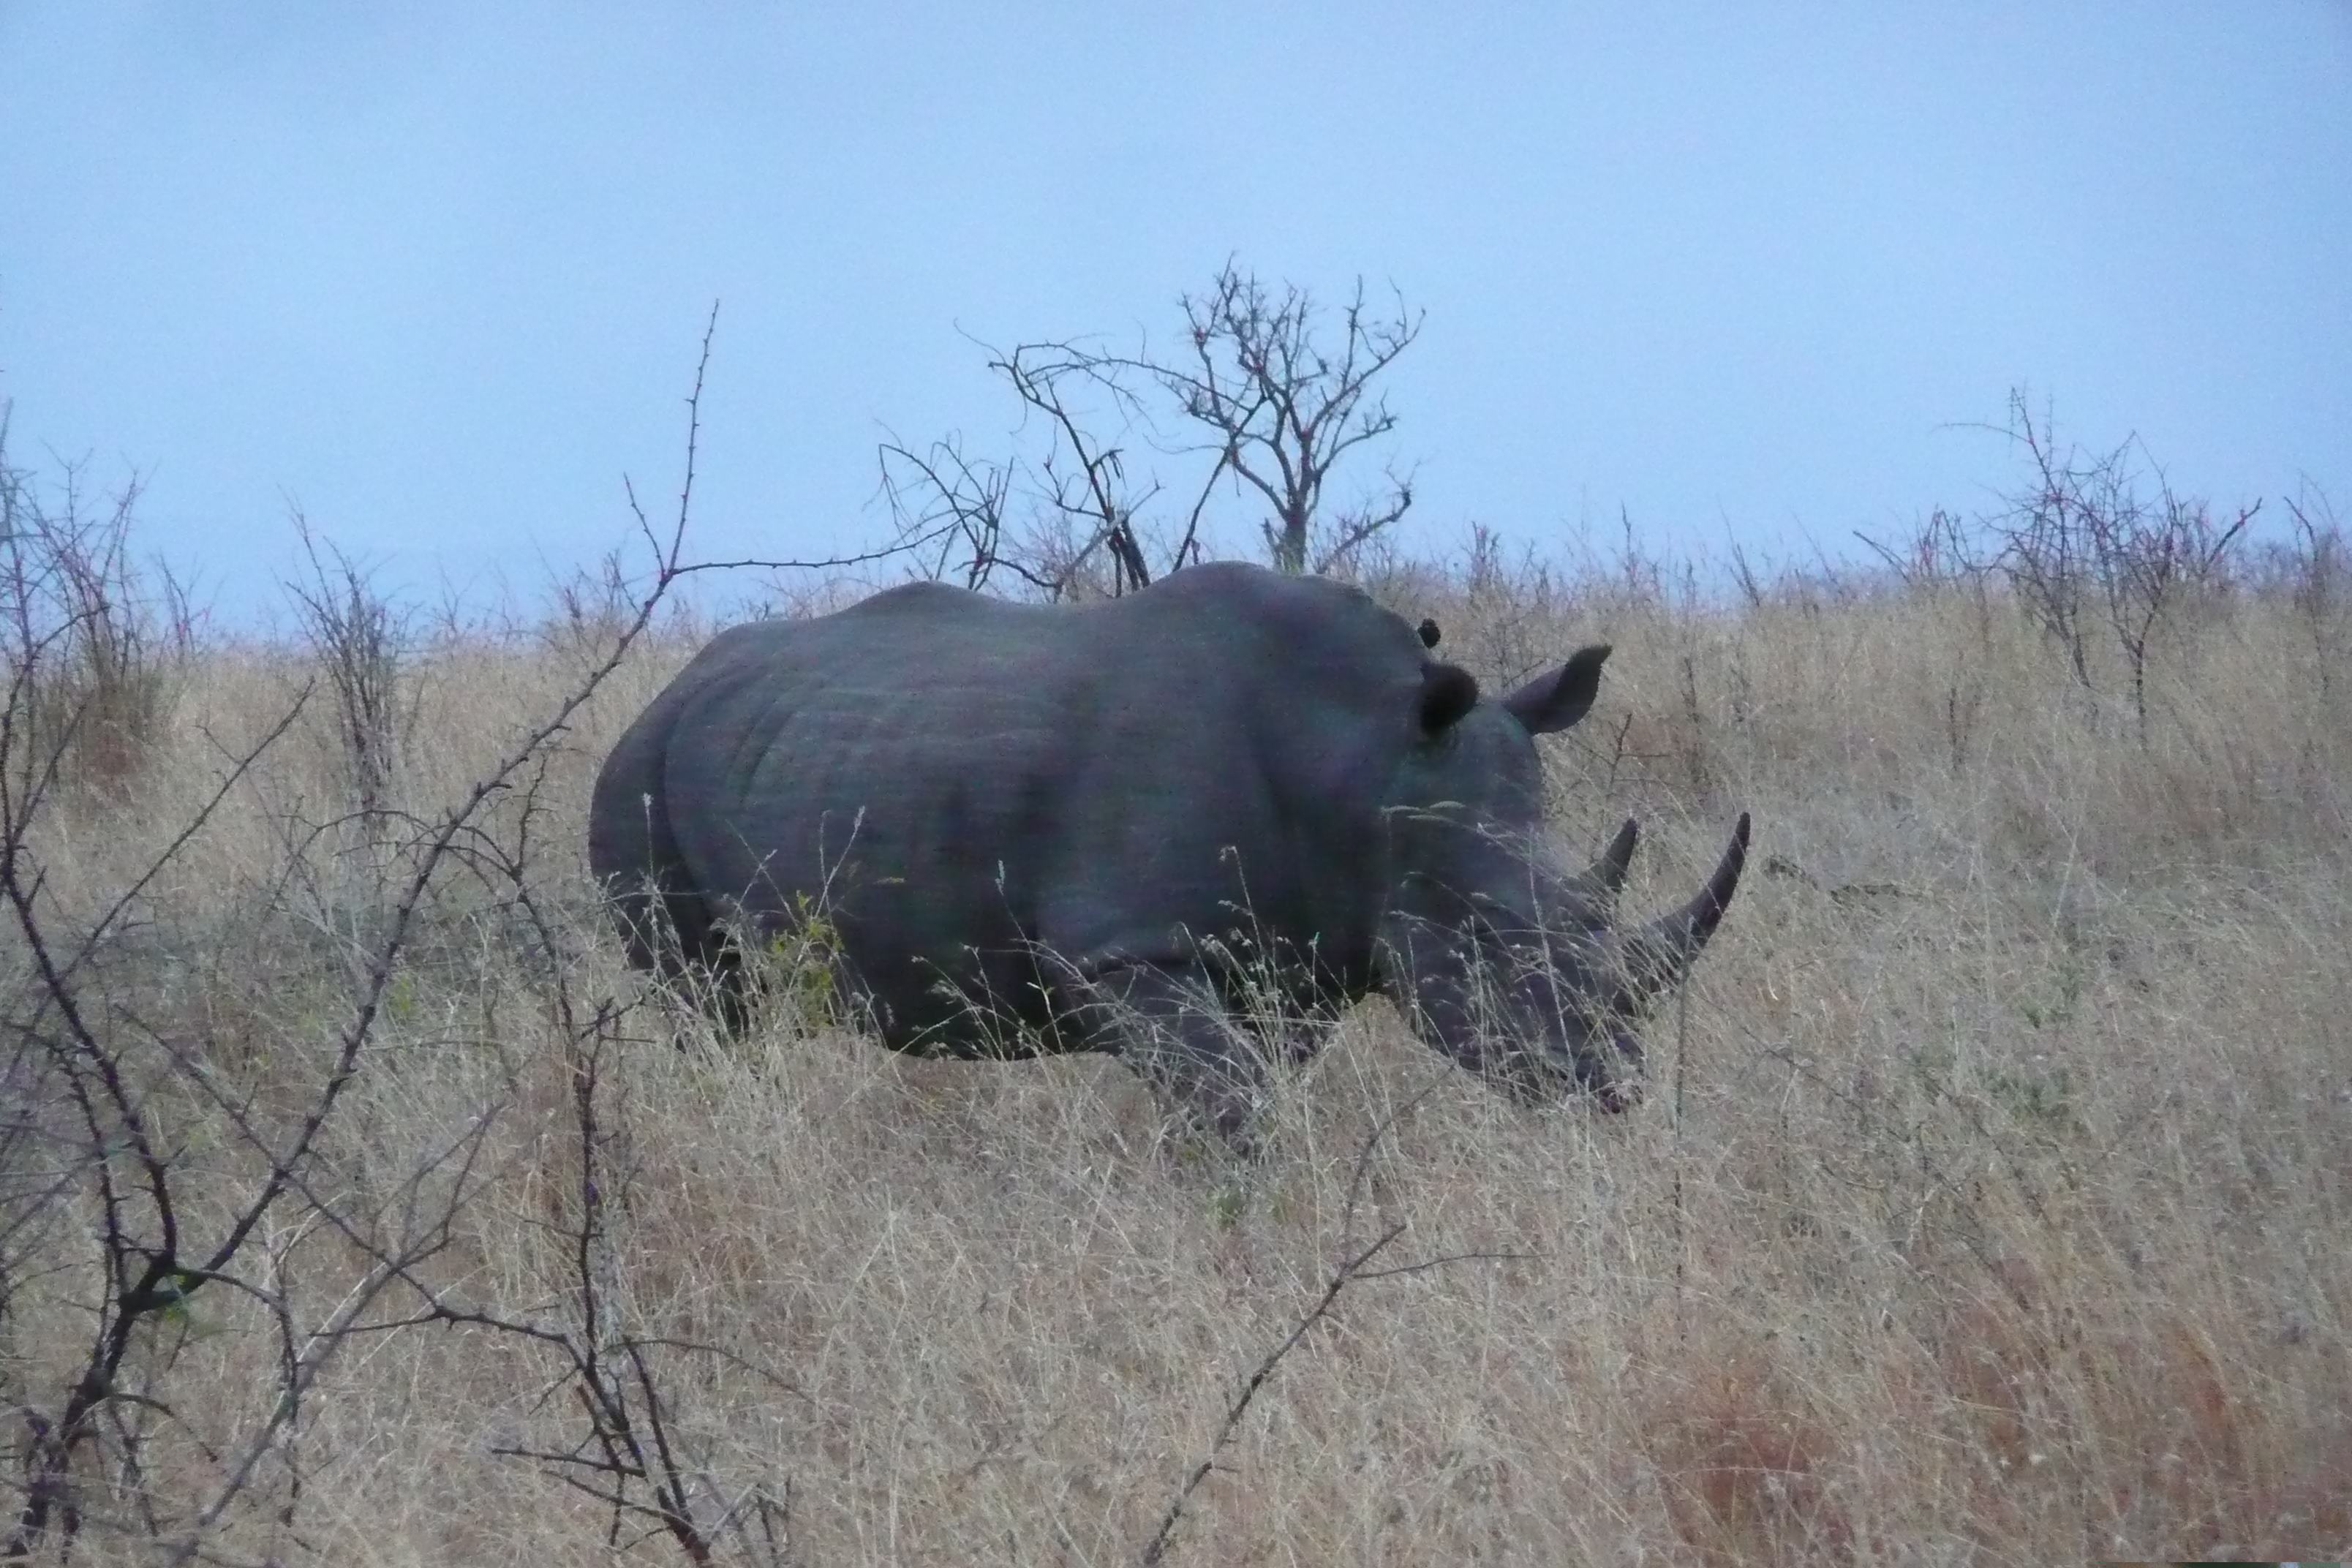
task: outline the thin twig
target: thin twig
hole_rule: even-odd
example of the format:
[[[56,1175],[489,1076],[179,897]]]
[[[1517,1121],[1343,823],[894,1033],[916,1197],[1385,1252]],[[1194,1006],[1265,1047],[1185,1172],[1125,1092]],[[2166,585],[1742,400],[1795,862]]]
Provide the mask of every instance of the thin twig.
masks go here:
[[[1192,1493],[1215,1467],[1219,1456],[1234,1436],[1252,1402],[1282,1360],[1331,1309],[1343,1290],[1359,1278],[1362,1267],[1403,1234],[1406,1225],[1397,1221],[1365,1247],[1349,1256],[1333,1272],[1318,1298],[1279,1344],[1260,1361],[1232,1402],[1207,1454],[1199,1461],[1171,1500],[1155,1532],[1139,1555],[1139,1562],[1148,1568],[1160,1563]]]

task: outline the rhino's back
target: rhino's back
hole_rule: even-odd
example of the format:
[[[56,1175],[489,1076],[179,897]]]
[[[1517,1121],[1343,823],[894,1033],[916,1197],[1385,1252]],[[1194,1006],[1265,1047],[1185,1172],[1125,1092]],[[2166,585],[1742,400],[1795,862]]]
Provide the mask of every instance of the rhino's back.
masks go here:
[[[928,904],[950,920],[964,910],[969,888],[1000,859],[1028,860],[1027,847],[1049,826],[1055,784],[1070,771],[1075,734],[1056,719],[1083,700],[1090,671],[1061,652],[1063,617],[919,584],[814,621],[754,623],[722,633],[679,679],[686,690],[667,740],[663,769],[668,810],[696,885],[758,910],[790,910],[794,898],[821,889],[839,906],[856,909],[876,888],[921,886]]]

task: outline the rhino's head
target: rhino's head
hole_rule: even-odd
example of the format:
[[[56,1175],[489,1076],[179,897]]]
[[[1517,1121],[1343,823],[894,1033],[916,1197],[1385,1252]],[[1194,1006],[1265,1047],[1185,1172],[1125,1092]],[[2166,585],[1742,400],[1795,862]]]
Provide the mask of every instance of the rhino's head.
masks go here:
[[[1637,835],[1629,820],[1591,868],[1573,874],[1550,857],[1542,833],[1542,768],[1533,737],[1569,729],[1591,708],[1609,647],[1594,646],[1496,702],[1480,701],[1475,681],[1458,668],[1435,662],[1425,667],[1419,742],[1399,775],[1390,801],[1392,886],[1382,933],[1387,986],[1434,1045],[1524,1100],[1553,1100],[1587,1092],[1612,1110],[1633,1103],[1641,1054],[1634,1026],[1685,975],[1722,917],[1744,866],[1749,826],[1744,813],[1713,876],[1685,905],[1632,928],[1619,924],[1614,905]]]

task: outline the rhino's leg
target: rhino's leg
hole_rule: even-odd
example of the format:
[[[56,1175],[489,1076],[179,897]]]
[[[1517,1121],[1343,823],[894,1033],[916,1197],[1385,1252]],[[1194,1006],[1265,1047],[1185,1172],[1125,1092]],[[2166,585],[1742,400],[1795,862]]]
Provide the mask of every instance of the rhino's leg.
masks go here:
[[[655,973],[677,994],[710,1013],[726,1034],[740,1035],[748,1025],[749,1008],[740,955],[733,933],[713,916],[709,902],[699,895],[665,886],[663,878],[648,877],[635,889],[614,894],[611,905],[634,964]]]
[[[1265,1080],[1265,1066],[1258,1046],[1233,1024],[1212,987],[1197,976],[1140,963],[1094,972],[1084,984],[1086,997],[1075,1021],[1092,1047],[1116,1054],[1241,1153],[1255,1153],[1254,1125]]]

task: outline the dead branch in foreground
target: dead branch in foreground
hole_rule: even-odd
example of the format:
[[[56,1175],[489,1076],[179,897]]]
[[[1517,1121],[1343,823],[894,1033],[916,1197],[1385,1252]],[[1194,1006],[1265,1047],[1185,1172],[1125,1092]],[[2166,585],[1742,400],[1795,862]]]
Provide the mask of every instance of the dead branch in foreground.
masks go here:
[[[1345,1251],[1317,1298],[1281,1341],[1261,1359],[1233,1396],[1209,1448],[1179,1486],[1138,1560],[1148,1568],[1162,1563],[1192,1496],[1216,1467],[1220,1457],[1237,1434],[1250,1406],[1281,1363],[1335,1307],[1349,1287],[1367,1281],[1419,1273],[1460,1262],[1512,1260],[1528,1256],[1520,1253],[1479,1251],[1447,1254],[1378,1269],[1367,1267],[1407,1231],[1406,1221],[1391,1222],[1370,1243]],[[1441,1074],[1383,1116],[1365,1137],[1353,1162],[1341,1227],[1342,1249],[1349,1248],[1358,1208],[1378,1145],[1400,1121],[1419,1107],[1444,1079]]]
[[[0,1558],[70,1557],[104,1534],[175,1563],[220,1559],[233,1519],[298,1548],[305,1475],[299,1440],[320,1379],[352,1345],[430,1323],[475,1322],[551,1350],[590,1421],[583,1445],[568,1454],[529,1456],[583,1471],[614,1519],[650,1518],[697,1563],[730,1531],[754,1559],[782,1561],[784,1497],[763,1488],[709,1509],[677,1442],[654,1352],[705,1350],[628,1331],[619,1316],[600,1064],[626,1008],[612,998],[576,998],[560,961],[546,999],[563,1031],[579,1159],[570,1231],[573,1313],[551,1321],[449,1304],[426,1285],[425,1266],[448,1247],[486,1180],[480,1157],[501,1105],[483,1110],[367,1199],[326,1152],[355,1087],[370,1074],[432,896],[453,874],[478,880],[535,931],[541,952],[562,951],[527,867],[551,756],[583,710],[631,655],[680,578],[719,566],[684,559],[715,306],[689,395],[685,474],[674,519],[658,530],[628,493],[652,564],[560,699],[445,811],[420,816],[388,806],[389,768],[363,771],[357,795],[371,837],[383,836],[383,911],[363,935],[326,931],[341,949],[342,1019],[308,1082],[259,1087],[227,1068],[251,1042],[149,1013],[119,976],[143,962],[151,895],[186,873],[189,852],[296,725],[312,690],[307,684],[245,745],[226,748],[206,795],[120,886],[86,909],[64,897],[50,872],[57,817],[80,780],[69,763],[90,726],[110,719],[103,688],[68,678],[91,640],[130,637],[121,594],[56,597],[53,584],[121,570],[120,532],[28,531],[0,560],[0,911],[16,953],[0,977],[0,1036],[9,1109],[0,1119],[0,1329],[61,1307],[84,1316],[80,1351],[52,1389],[37,1387],[28,1363],[0,1368],[0,1397],[19,1432],[16,1516],[0,1538]],[[224,1448],[173,1396],[197,1302],[226,1295],[257,1306],[275,1340],[274,1369],[252,1416]],[[320,573],[314,609],[345,631],[317,650],[324,659],[374,651],[363,633],[391,624],[362,575],[338,558],[339,574]],[[360,1266],[320,1308],[297,1293],[298,1250],[310,1237],[341,1238]],[[310,876],[302,861],[339,824],[284,829],[268,913]],[[157,1459],[164,1434],[195,1444],[205,1461],[202,1495],[167,1493],[157,1478],[188,1470]],[[339,690],[347,723],[357,707],[371,746],[389,715],[377,690]],[[191,1157],[190,1114],[201,1112],[214,1145]]]

